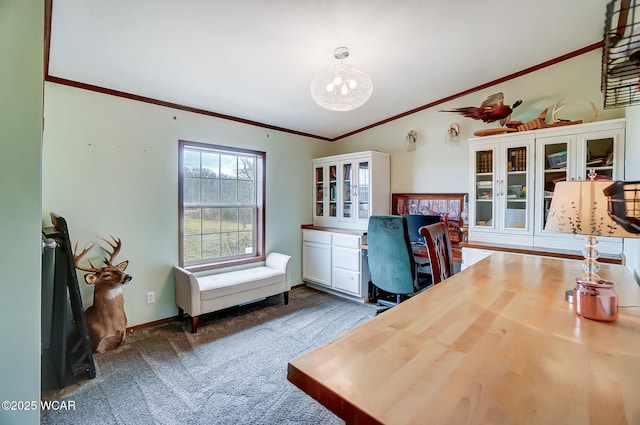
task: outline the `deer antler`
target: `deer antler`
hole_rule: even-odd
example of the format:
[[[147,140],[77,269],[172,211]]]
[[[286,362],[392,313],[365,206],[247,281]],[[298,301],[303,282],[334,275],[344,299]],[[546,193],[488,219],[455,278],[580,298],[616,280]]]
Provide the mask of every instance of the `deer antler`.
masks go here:
[[[114,265],[112,263],[115,258],[119,252],[121,248],[122,244],[120,239],[113,236],[114,235],[108,235],[112,238],[111,239],[116,243],[114,244],[110,241],[104,238],[100,238],[103,240],[113,248],[113,252],[110,252],[105,249],[108,255],[109,253],[109,257],[107,260],[106,256],[103,261],[104,261],[105,265],[110,266]]]
[[[89,263],[92,268],[87,268],[79,266],[79,261],[87,252],[93,248],[96,244],[95,242],[89,246],[84,248],[80,254],[77,254],[78,242],[76,242],[74,246],[73,252],[74,264],[77,269],[88,272],[93,273],[97,272],[101,269],[94,267],[90,260]]]
[[[552,112],[551,122],[556,123],[564,121],[570,121],[557,118],[557,113],[567,105],[558,106],[565,99],[562,98],[556,102],[553,107]],[[596,106],[591,100],[588,100],[592,110],[592,117],[591,122],[595,122],[597,118],[597,114],[598,114]]]
[[[551,120],[552,123],[560,122],[561,120],[556,117],[557,113],[562,109],[566,107],[566,105],[559,106],[560,104],[564,99],[565,98],[560,98],[554,105],[552,109],[552,113]]]

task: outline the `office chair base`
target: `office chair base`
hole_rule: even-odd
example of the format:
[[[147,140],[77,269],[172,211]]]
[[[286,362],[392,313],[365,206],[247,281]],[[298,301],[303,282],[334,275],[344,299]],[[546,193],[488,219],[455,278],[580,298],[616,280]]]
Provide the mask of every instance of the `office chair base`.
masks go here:
[[[393,307],[383,307],[385,308],[381,308],[377,310],[376,309],[375,316],[376,316],[387,311],[391,309]]]
[[[393,307],[397,305],[405,299],[406,297],[402,295],[398,294],[396,294],[396,301],[391,301],[387,299],[382,299],[378,298],[376,301],[376,306],[380,307],[384,307],[376,311],[376,315],[388,310]]]

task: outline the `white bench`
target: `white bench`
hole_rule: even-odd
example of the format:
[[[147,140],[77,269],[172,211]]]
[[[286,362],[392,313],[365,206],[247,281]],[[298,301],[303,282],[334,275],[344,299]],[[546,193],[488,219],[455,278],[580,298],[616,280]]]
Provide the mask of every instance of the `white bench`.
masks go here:
[[[179,308],[179,318],[182,318],[185,312],[192,317],[192,333],[197,332],[198,319],[201,314],[209,313],[281,293],[284,295],[284,305],[288,304],[289,299],[288,295],[291,287],[289,265],[290,256],[273,252],[267,256],[264,266],[252,267],[245,269],[206,275],[196,275],[178,266],[174,267],[176,303]]]

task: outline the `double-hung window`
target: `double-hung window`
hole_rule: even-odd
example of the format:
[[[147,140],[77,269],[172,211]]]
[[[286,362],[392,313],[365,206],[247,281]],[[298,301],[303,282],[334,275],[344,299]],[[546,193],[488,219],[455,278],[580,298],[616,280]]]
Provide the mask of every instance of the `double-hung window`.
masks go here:
[[[185,141],[179,141],[179,217],[180,225],[179,246],[180,264],[184,267],[199,269],[211,268],[260,260],[264,259],[264,212],[265,152],[256,151]]]

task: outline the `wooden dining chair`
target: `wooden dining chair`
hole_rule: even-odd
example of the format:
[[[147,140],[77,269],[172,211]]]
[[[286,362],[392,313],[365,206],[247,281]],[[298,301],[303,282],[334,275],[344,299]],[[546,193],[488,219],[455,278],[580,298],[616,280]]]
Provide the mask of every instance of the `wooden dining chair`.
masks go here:
[[[454,268],[454,264],[451,241],[450,240],[447,224],[443,222],[421,227],[419,231],[422,236],[424,236],[429,256],[433,284],[437,284],[455,273]]]

